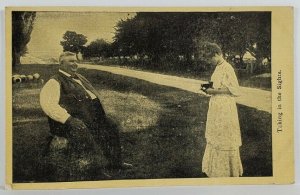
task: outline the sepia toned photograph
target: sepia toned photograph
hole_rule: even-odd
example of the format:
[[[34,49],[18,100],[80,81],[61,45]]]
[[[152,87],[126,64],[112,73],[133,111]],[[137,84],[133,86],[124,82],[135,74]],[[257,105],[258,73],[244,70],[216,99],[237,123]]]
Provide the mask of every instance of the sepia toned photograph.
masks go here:
[[[175,10],[146,10],[130,9],[126,10],[96,11],[85,8],[81,10],[39,9],[34,7],[30,9],[18,9],[10,8],[6,13],[6,18],[10,23],[6,30],[10,37],[7,68],[11,70],[7,76],[11,97],[11,130],[8,138],[11,142],[10,160],[11,180],[12,184],[41,183],[57,183],[95,181],[149,181],[173,179],[195,179],[200,182],[218,179],[237,179],[230,184],[238,184],[237,181],[249,178],[255,183],[255,178],[270,179],[275,178],[274,146],[277,142],[273,134],[285,132],[284,112],[274,112],[274,92],[281,89],[284,71],[274,73],[273,33],[272,10],[214,10],[183,11]],[[278,104],[275,109],[280,109],[286,105]],[[276,101],[281,101],[281,95],[276,96]]]

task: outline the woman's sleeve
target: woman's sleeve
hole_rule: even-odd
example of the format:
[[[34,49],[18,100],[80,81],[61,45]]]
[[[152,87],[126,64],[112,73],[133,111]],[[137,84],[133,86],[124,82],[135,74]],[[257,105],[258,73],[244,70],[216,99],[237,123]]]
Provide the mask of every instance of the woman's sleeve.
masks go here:
[[[240,96],[240,89],[239,84],[234,70],[231,66],[227,66],[229,67],[226,67],[225,76],[222,82],[223,85],[228,88],[232,95],[236,96]]]

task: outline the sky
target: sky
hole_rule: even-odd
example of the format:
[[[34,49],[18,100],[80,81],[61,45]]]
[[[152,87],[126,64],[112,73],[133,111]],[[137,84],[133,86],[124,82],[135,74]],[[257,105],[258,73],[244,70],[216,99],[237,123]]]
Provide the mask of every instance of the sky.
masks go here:
[[[102,38],[107,41],[112,42],[115,30],[114,28],[118,21],[133,17],[136,13],[132,13],[96,12],[37,12],[33,30],[31,35],[31,39],[27,46],[28,48],[28,55],[40,58],[57,58],[62,51],[62,46],[60,45],[63,35],[66,31],[75,31],[76,33],[85,35],[88,39],[88,43],[98,38]]]

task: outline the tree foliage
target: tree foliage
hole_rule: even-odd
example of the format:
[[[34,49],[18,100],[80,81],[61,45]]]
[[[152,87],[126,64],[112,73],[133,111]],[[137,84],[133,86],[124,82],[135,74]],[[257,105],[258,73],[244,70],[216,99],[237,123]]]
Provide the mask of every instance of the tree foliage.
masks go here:
[[[112,55],[112,51],[111,44],[107,42],[103,39],[96,39],[96,40],[91,42],[84,50],[83,55],[84,53],[84,57],[108,57]]]
[[[247,51],[259,61],[265,58],[271,60],[271,14],[268,12],[176,12],[156,12],[154,13],[140,12],[133,18],[126,20],[121,20],[116,26],[116,33],[114,38],[115,50],[115,54],[119,55],[128,56],[136,55],[149,56],[153,62],[157,62],[165,60],[174,61],[178,60],[178,56],[182,56],[187,63],[191,63],[192,56],[197,55],[197,43],[205,41],[212,41],[217,43],[222,47],[225,57],[230,59],[237,58],[239,63],[243,63],[243,57]]]
[[[15,67],[20,64],[20,57],[24,55],[27,51],[27,45],[31,38],[31,33],[33,29],[34,21],[36,16],[36,12],[17,11],[13,11],[15,12],[12,12],[12,66]]]
[[[76,53],[82,52],[80,51],[84,50],[84,46],[87,42],[87,37],[81,34],[77,34],[76,32],[72,31],[66,31],[64,35],[63,36],[63,41],[60,42],[60,43],[63,47],[63,51],[68,51]]]

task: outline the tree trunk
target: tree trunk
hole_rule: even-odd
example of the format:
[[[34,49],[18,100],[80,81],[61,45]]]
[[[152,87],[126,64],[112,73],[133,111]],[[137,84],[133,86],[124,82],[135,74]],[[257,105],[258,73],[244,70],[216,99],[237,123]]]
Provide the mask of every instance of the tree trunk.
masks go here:
[[[185,56],[185,60],[187,64],[191,64],[192,60],[192,57],[190,53],[187,53],[183,56]]]
[[[240,55],[239,62],[239,67],[244,67],[244,63],[243,58],[244,54],[240,54],[239,57]]]
[[[12,53],[12,67],[14,71],[18,65],[19,66],[21,64],[20,59],[21,56],[18,52],[14,51]]]
[[[158,67],[158,65],[160,61],[159,55],[155,54],[153,56],[152,54],[150,58],[152,62],[152,66],[157,67]]]
[[[261,56],[257,57],[255,65],[256,65],[254,69],[254,71],[259,72],[260,72],[262,68],[262,64],[263,58],[264,57]]]

